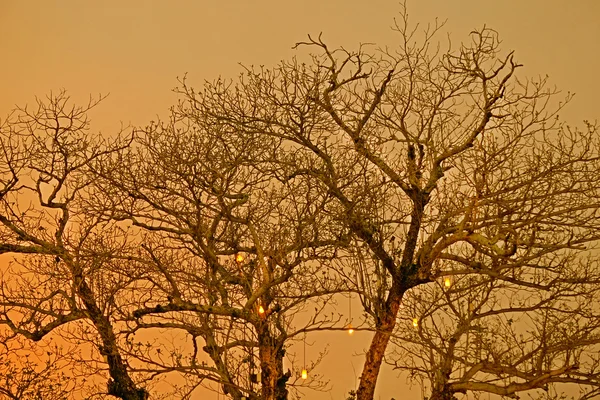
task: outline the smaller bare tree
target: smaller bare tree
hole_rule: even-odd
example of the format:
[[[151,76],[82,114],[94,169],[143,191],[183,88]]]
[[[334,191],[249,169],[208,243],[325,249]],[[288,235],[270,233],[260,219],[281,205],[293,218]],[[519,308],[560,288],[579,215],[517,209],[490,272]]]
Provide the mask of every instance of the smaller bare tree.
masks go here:
[[[92,161],[119,148],[118,141],[113,143],[89,132],[88,112],[101,101],[92,99],[83,107],[72,106],[65,92],[48,96],[47,101],[38,100],[36,109],[18,108],[0,126],[0,253],[16,255],[11,266],[3,272],[0,281],[0,323],[10,329],[14,334],[36,342],[60,328],[63,335],[73,335],[73,340],[78,344],[88,343],[104,358],[108,376],[108,394],[127,400],[147,399],[148,393],[133,380],[119,346],[118,333],[115,328],[115,299],[136,277],[135,267],[132,262],[123,262],[122,254],[126,254],[129,244],[127,232],[113,224],[104,222],[88,214],[80,206],[91,180],[88,168]]]
[[[128,310],[131,339],[161,331],[177,332],[184,337],[164,358],[157,345],[131,347],[131,351],[144,365],[143,369],[159,374],[176,373],[185,376],[189,393],[205,382],[217,382],[225,393],[235,399],[288,399],[288,387],[301,386],[320,388],[316,375],[307,381],[300,379],[302,365],[294,371],[284,369],[284,360],[291,343],[300,341],[306,334],[317,330],[343,328],[339,314],[327,315],[323,311],[331,311],[332,296],[347,288],[328,267],[345,240],[338,225],[330,224],[324,210],[328,197],[310,192],[308,181],[282,182],[266,161],[279,144],[267,137],[236,135],[232,126],[195,113],[195,101],[181,103],[167,122],[151,124],[138,132],[130,147],[96,163],[97,192],[87,207],[111,220],[130,223],[143,238],[138,261],[144,265],[146,284],[122,310]]]
[[[448,276],[434,285],[413,290],[405,297],[400,315],[402,321],[393,340],[393,350],[388,356],[388,361],[397,368],[407,372],[411,379],[427,385],[431,399],[453,399],[456,393],[487,393],[514,398],[525,392],[537,392],[541,396],[553,387],[575,394],[566,384],[577,384],[580,388],[578,399],[593,399],[600,393],[600,317],[596,306],[600,292],[600,272],[595,261],[587,260],[574,261],[571,254],[558,262],[570,261],[569,271],[562,271],[561,277],[550,277],[551,273],[542,272],[525,278],[528,285],[518,285],[505,279],[477,276]]]

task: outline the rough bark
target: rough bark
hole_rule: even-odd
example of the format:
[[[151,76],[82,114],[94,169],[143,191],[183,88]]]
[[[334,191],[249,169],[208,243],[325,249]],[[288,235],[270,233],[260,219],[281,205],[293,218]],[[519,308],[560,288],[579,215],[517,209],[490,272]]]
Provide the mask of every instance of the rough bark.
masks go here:
[[[445,387],[439,390],[433,390],[431,395],[429,399],[432,400],[456,400],[456,398],[451,391],[447,390]]]
[[[391,334],[396,324],[396,319],[402,298],[403,292],[393,285],[386,300],[386,308],[385,312],[376,328],[377,329],[367,352],[363,371],[360,378],[360,383],[357,392],[357,400],[362,400],[373,399],[378,376],[380,371],[384,355],[390,339]]]
[[[292,373],[288,372],[284,373],[283,368],[283,359],[285,352],[281,343],[278,343],[277,339],[272,337],[268,331],[268,325],[266,321],[258,328],[259,353],[259,357],[261,369],[261,394],[262,400],[287,400],[288,396],[287,381]]]

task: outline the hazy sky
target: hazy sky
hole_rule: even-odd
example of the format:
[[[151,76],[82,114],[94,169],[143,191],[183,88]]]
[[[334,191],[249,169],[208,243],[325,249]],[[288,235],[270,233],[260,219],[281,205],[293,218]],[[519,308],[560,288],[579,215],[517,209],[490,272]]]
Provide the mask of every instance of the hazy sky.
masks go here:
[[[397,0],[258,0],[194,1],[110,0],[96,1],[0,0],[0,118],[4,117],[15,104],[31,103],[35,97],[65,87],[77,102],[85,100],[89,94],[111,94],[93,114],[93,126],[109,133],[118,128],[120,123],[141,125],[158,115],[162,117],[177,98],[170,90],[177,84],[176,77],[188,73],[189,81],[197,86],[220,75],[227,78],[235,77],[241,70],[239,64],[272,66],[279,60],[293,56],[292,45],[312,34],[323,33],[323,38],[332,46],[342,45],[351,48],[364,41],[393,46],[396,35],[390,28],[399,9]],[[446,27],[456,44],[465,39],[470,31],[485,25],[499,31],[505,50],[515,49],[517,62],[525,64],[519,77],[549,75],[550,81],[565,92],[576,92],[576,97],[562,115],[573,124],[580,124],[583,119],[596,120],[600,115],[598,96],[600,92],[600,0],[559,1],[555,0],[413,0],[408,2],[409,12],[413,22],[429,23],[436,17],[447,22]],[[317,339],[317,347],[330,343],[330,353],[320,372],[330,374],[333,385],[333,392],[306,396],[312,400],[339,399],[355,385],[352,364],[359,371],[362,360],[358,354],[368,345],[368,335],[358,333],[351,338],[341,333],[329,333]],[[395,372],[385,371],[378,393],[382,399],[417,399],[421,391],[415,390],[405,397],[405,378],[395,379]]]

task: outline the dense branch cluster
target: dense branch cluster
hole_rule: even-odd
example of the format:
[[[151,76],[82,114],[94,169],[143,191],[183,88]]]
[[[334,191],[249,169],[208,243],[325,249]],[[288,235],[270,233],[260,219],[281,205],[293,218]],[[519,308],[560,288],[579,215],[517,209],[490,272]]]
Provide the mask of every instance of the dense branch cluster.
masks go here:
[[[83,107],[72,106],[65,91],[38,101],[36,109],[19,108],[0,124],[0,252],[6,254],[0,282],[0,320],[3,343],[25,340],[41,343],[54,336],[73,350],[67,357],[91,378],[78,389],[93,396],[108,394],[122,399],[189,398],[202,387],[217,388],[232,399],[280,400],[302,395],[302,388],[326,389],[326,376],[302,380],[301,369],[312,370],[316,363],[296,358],[290,346],[316,331],[346,329],[350,321],[335,306],[357,293],[364,312],[359,328],[373,332],[354,397],[372,400],[383,362],[405,372],[436,400],[471,392],[513,397],[528,391],[550,398],[569,384],[579,385],[581,399],[593,398],[600,392],[599,319],[600,271],[595,247],[600,237],[600,145],[595,124],[587,123],[581,131],[557,119],[562,105],[546,81],[517,79],[518,65],[512,53],[502,54],[496,32],[486,28],[472,32],[468,43],[444,51],[434,41],[440,27],[410,31],[406,12],[396,27],[400,45],[394,50],[360,46],[357,51],[330,48],[320,37],[298,44],[299,57],[272,68],[246,68],[237,81],[215,80],[196,90],[183,78],[177,91],[182,97],[167,119],[107,137],[91,134],[87,113],[100,101],[92,99]],[[0,388],[0,395],[11,396],[18,384],[11,382]],[[26,365],[20,376],[29,376],[35,369]],[[65,373],[46,368],[39,375]],[[170,392],[158,389],[167,380]]]

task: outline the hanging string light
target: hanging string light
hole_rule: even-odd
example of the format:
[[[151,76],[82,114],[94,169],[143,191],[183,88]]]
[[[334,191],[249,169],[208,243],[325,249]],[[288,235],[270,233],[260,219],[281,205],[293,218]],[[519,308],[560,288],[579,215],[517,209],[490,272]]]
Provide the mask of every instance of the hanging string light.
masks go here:
[[[235,259],[236,262],[238,263],[242,263],[244,261],[244,257],[241,253],[237,253]]]
[[[308,373],[306,367],[306,332],[304,333],[303,348],[304,348],[303,353],[303,366],[304,366],[301,372],[301,376],[303,380],[307,379],[308,375]]]
[[[413,322],[412,320],[413,327],[417,328],[419,324],[419,322],[417,318],[413,318]]]
[[[349,299],[349,319],[350,321],[348,327],[348,334],[351,335],[354,333],[354,330],[352,326],[352,295],[350,292]]]
[[[447,289],[448,288],[452,285],[452,281],[450,277],[445,277],[444,280],[444,285]]]
[[[261,304],[258,309],[259,314],[264,314],[265,312],[265,310],[263,306]]]

